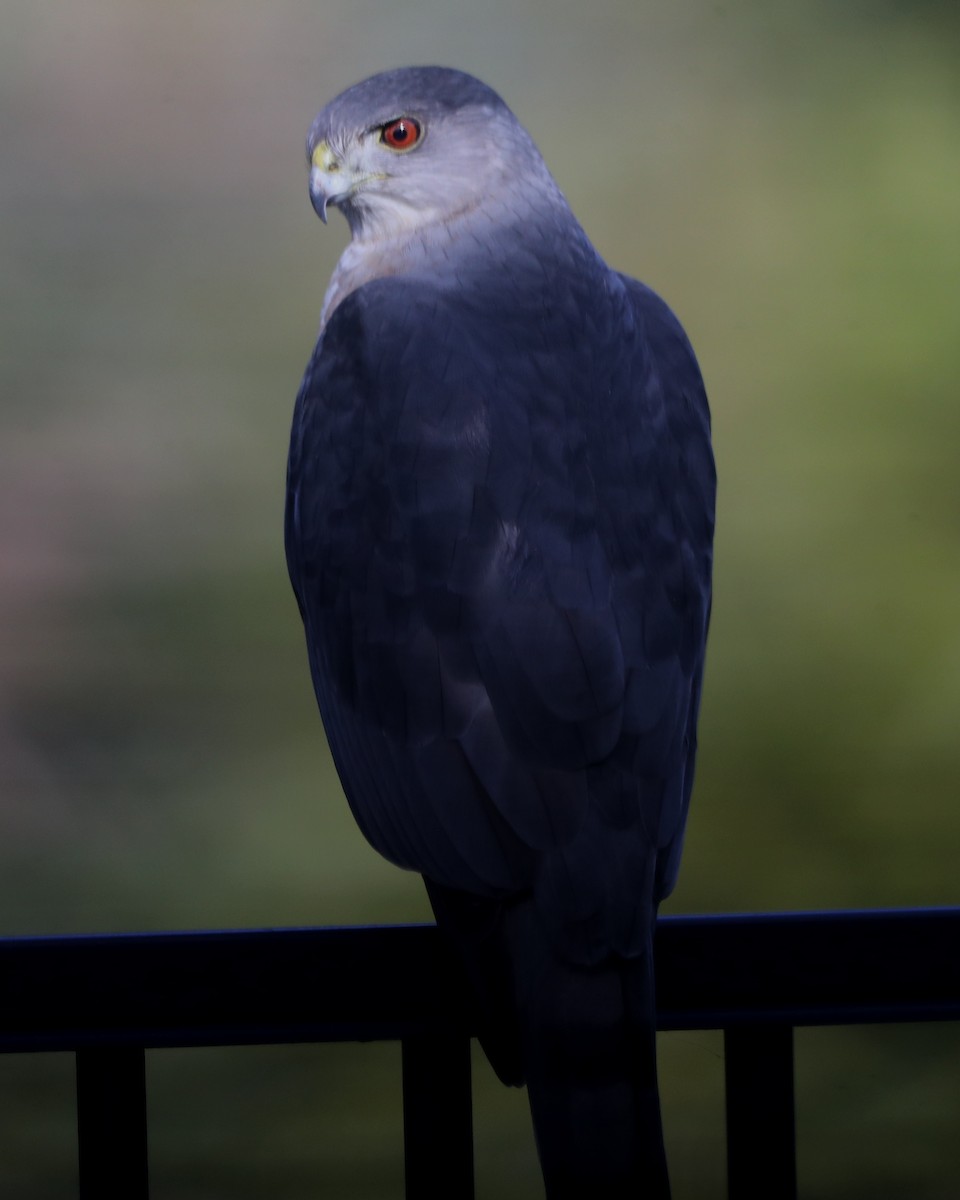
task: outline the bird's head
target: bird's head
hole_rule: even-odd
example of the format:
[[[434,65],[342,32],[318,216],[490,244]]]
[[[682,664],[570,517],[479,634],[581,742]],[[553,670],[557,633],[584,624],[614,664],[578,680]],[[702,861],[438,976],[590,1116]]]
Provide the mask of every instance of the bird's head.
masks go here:
[[[534,144],[500,97],[484,83],[462,72],[434,66],[385,71],[351,87],[328,104],[313,121],[307,141],[311,201],[324,223],[330,205],[342,209],[355,240],[376,240],[408,234],[429,225],[450,220],[521,186],[526,180],[553,183]]]

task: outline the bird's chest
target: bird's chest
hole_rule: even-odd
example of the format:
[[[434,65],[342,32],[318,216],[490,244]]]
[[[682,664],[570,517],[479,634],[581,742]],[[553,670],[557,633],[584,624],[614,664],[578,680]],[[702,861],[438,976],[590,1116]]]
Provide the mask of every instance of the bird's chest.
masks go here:
[[[377,246],[352,241],[345,249],[330,279],[321,310],[320,325],[321,333],[337,307],[350,295],[363,285],[373,280],[390,277],[396,273],[399,265],[396,253]]]

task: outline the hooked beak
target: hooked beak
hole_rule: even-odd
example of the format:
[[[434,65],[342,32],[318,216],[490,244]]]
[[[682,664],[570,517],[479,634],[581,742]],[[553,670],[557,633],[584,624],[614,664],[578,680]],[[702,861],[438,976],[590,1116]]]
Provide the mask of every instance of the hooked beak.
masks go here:
[[[310,174],[309,189],[312,206],[323,223],[327,224],[327,207],[331,198],[324,185],[322,172],[312,167]]]
[[[309,186],[311,202],[317,214],[323,223],[327,223],[327,209],[330,204],[335,205],[350,192],[350,184],[342,165],[341,160],[325,140],[317,143],[312,152],[310,160],[310,175]]]
[[[325,140],[317,143],[311,154],[309,187],[311,202],[315,211],[323,223],[327,223],[327,209],[329,204],[336,204],[343,193],[343,185],[342,166],[340,160]]]

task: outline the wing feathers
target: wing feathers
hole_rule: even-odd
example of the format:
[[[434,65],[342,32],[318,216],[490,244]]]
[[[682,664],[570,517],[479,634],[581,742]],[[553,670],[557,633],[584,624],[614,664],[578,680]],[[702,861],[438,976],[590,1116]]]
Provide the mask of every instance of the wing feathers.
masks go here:
[[[713,476],[706,406],[695,362],[672,313],[640,285],[615,281],[604,293],[608,309],[558,293],[539,310],[536,326],[507,305],[469,304],[424,282],[384,279],[358,289],[334,311],[301,388],[291,450],[287,532],[289,564],[313,649],[314,680],[332,747],[359,822],[379,850],[443,883],[491,895],[533,889],[556,943],[592,962],[600,945],[635,946],[638,917],[630,872],[646,871],[660,846],[675,843],[693,777],[687,747],[691,690],[698,686],[708,605]],[[576,310],[589,314],[590,330],[578,343],[564,333]],[[619,851],[606,835],[628,830]]]

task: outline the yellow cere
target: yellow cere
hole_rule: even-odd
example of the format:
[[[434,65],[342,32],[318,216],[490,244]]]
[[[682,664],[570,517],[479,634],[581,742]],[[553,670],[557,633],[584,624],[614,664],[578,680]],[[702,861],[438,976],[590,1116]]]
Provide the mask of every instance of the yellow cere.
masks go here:
[[[326,141],[321,141],[316,146],[312,154],[312,165],[316,168],[322,171],[329,172],[337,169],[336,159],[332,151]]]

